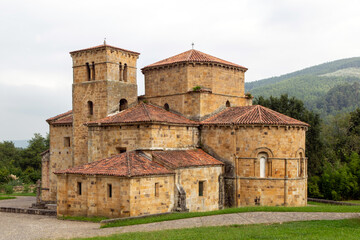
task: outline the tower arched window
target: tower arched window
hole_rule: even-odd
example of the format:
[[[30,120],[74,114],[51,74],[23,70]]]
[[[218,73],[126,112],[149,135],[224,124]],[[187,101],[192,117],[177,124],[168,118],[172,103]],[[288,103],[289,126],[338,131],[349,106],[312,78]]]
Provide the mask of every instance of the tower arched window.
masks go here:
[[[87,61],[86,65],[86,69],[87,79],[89,82],[91,79],[91,72],[89,63]]]
[[[226,101],[226,107],[231,107],[231,105],[229,101]]]
[[[169,104],[167,103],[164,104],[164,109],[168,111],[170,110]]]
[[[119,103],[119,111],[120,111],[124,110],[128,108],[128,101],[125,99],[121,99]]]
[[[93,102],[92,101],[88,101],[87,105],[88,103],[88,115],[91,115],[89,116],[93,115]]]
[[[125,62],[124,66],[123,75],[123,81],[126,82],[127,82],[128,68],[127,64]]]
[[[301,151],[299,154],[299,157],[297,169],[298,169],[297,174],[298,172],[298,177],[301,177],[303,174],[303,166],[302,168],[303,164],[303,154]]]
[[[123,79],[123,69],[121,61],[119,64],[119,81],[122,81]]]

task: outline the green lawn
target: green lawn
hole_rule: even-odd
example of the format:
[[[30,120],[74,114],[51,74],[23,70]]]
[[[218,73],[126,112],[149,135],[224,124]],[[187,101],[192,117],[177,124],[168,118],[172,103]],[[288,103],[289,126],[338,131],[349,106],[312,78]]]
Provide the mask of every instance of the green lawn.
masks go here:
[[[141,224],[181,219],[196,217],[215,215],[224,214],[239,213],[244,212],[261,212],[259,211],[268,212],[360,212],[360,206],[352,206],[332,205],[319,203],[309,202],[310,206],[302,207],[262,207],[264,206],[249,207],[229,208],[221,210],[205,212],[176,213],[165,215],[155,216],[151,216],[143,218],[133,219],[127,219],[105,224],[101,228],[125,226]]]
[[[297,240],[312,239],[345,239],[343,240],[359,239],[360,233],[360,219],[347,219],[343,220],[331,220],[313,221],[291,222],[279,224],[267,224],[245,225],[239,225],[215,227],[205,227],[186,229],[168,230],[152,232],[143,232],[119,234],[113,235],[106,237],[84,238],[85,239],[109,240],[114,239],[120,240],[122,239],[151,240],[170,239],[174,240],[183,239],[219,239],[223,240],[232,239],[293,239]]]
[[[350,200],[346,201],[343,202],[346,202],[353,203],[360,204],[360,200]]]
[[[14,199],[17,197],[9,196],[0,196],[0,200]]]

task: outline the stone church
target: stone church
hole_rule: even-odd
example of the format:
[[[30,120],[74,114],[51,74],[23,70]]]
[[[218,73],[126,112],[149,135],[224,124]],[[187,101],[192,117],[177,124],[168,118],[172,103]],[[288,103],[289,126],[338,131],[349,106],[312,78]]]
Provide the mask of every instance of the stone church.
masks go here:
[[[244,93],[244,76],[247,68],[212,56],[193,49],[146,66],[141,69],[145,77],[145,95],[138,96],[136,75],[139,53],[104,44],[99,46],[71,52],[73,64],[72,110],[46,120],[50,127],[50,149],[42,157],[42,200],[46,202],[57,202],[57,215],[124,217],[179,211],[207,211],[231,207],[255,205],[278,206],[304,206],[307,202],[307,159],[305,155],[305,133],[310,125],[258,105],[252,105],[252,96]]]

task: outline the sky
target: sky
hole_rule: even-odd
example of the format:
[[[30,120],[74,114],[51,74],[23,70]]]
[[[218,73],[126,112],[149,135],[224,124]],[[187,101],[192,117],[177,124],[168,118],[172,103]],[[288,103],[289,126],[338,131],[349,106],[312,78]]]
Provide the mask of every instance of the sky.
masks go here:
[[[48,131],[46,119],[72,109],[72,61],[68,52],[102,44],[106,37],[107,44],[142,53],[137,62],[138,71],[137,78],[139,95],[144,93],[144,79],[140,69],[144,66],[191,49],[191,43],[195,43],[194,48],[205,53],[248,67],[245,77],[247,82],[284,74],[322,63],[344,58],[360,56],[360,1],[354,0],[310,0],[239,0],[235,1],[191,0],[174,1],[156,0],[125,0],[78,1],[58,0],[30,1],[0,0],[0,141],[31,139],[36,132],[45,136]]]

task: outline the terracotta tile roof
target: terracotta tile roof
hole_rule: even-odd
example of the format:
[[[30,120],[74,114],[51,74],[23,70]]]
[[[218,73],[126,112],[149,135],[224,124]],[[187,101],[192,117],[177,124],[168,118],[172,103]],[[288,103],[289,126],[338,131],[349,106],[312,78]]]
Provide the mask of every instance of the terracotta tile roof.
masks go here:
[[[248,69],[244,67],[243,66],[232,63],[215,57],[204,53],[197,50],[192,49],[190,50],[182,53],[165,59],[152,64],[144,67],[142,70],[148,69],[161,66],[174,64],[176,63],[197,62],[216,63],[230,66],[240,68],[244,70]]]
[[[114,115],[106,117],[106,118],[91,122],[87,123],[87,125],[110,124],[128,123],[147,122],[160,122],[165,123],[195,125],[200,123],[188,119],[182,116],[166,110],[157,106],[150,104],[141,103],[137,105],[128,109],[122,111]]]
[[[50,118],[46,120],[49,124],[56,125],[67,125],[72,124],[73,120],[73,116],[72,111],[71,109],[70,111],[60,114],[54,117]]]
[[[156,175],[173,174],[174,172],[157,163],[152,161],[143,153],[139,151],[132,151],[97,161],[85,164],[81,166],[71,168],[64,170],[53,172],[56,174],[71,174],[94,175],[104,175],[124,177],[144,176],[149,175]]]
[[[216,124],[221,125],[231,124],[248,125],[254,125],[258,124],[263,125],[296,125],[309,126],[308,124],[287,116],[277,112],[265,107],[258,105],[251,106],[235,107],[230,107],[219,113],[201,122],[201,124],[206,125],[212,125]]]
[[[158,162],[163,165],[173,169],[200,166],[206,166],[223,165],[222,162],[214,158],[200,149],[194,149],[192,150],[184,150],[162,151],[154,151],[153,153],[154,161]]]
[[[78,50],[76,50],[69,53],[71,54],[83,51],[90,50],[103,47],[107,47],[122,51],[128,52],[136,55],[140,55],[140,53],[124,49],[120,48],[105,44],[101,44],[103,45],[100,45],[84,49]]]

